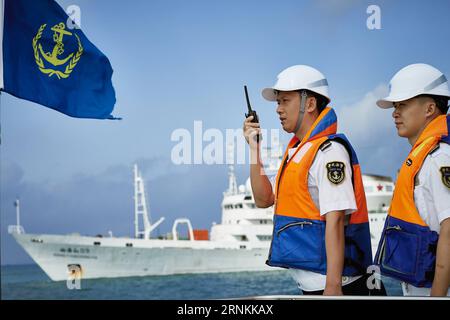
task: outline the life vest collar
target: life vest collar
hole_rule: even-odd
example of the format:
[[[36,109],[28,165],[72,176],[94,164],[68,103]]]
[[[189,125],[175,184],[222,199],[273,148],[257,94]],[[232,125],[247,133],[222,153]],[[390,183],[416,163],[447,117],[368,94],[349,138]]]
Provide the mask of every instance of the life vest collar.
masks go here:
[[[314,122],[301,141],[296,151],[293,156],[300,150],[302,146],[308,142],[322,137],[331,135],[336,134],[337,130],[337,117],[334,109],[330,107],[326,107],[320,114]],[[295,135],[290,141],[288,145],[288,149],[292,148],[300,141]]]
[[[447,117],[448,119],[448,115],[440,115],[431,121],[426,127],[420,135],[413,147],[412,150],[416,149],[419,146],[426,140],[432,137],[437,137],[448,136],[449,131]]]

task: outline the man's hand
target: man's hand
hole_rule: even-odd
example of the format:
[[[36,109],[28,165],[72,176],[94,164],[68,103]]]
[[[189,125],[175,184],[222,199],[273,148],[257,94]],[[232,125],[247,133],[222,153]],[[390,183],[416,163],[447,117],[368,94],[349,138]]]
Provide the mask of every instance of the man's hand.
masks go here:
[[[450,285],[450,217],[441,222],[440,233],[437,248],[436,265],[435,270],[435,274],[431,290],[431,296],[446,296]]]
[[[326,285],[325,289],[323,293],[324,296],[342,296],[343,294],[342,289],[342,285],[330,286],[332,285]]]
[[[274,195],[270,181],[264,171],[262,163],[260,158],[257,139],[256,136],[261,133],[260,124],[251,122],[254,116],[250,116],[245,119],[243,126],[243,133],[246,140],[250,147],[250,178],[253,195],[256,206],[260,208],[268,208],[274,204]]]
[[[249,116],[249,117],[245,119],[243,126],[243,132],[245,139],[250,146],[251,149],[257,149],[258,144],[256,136],[261,133],[261,131],[260,124],[251,122],[253,120],[253,116]]]

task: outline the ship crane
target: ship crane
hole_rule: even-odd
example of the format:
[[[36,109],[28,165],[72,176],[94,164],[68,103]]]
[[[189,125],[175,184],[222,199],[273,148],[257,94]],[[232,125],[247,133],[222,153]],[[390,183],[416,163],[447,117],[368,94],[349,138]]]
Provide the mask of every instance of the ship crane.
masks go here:
[[[146,197],[144,183],[142,176],[138,169],[137,164],[134,164],[134,186],[135,192],[134,196],[135,210],[135,237],[137,238],[150,239],[151,232],[159,226],[163,222],[165,218],[161,217],[155,224],[151,224],[149,218],[149,213],[147,207]],[[143,224],[143,229],[141,228],[140,223],[141,219]]]

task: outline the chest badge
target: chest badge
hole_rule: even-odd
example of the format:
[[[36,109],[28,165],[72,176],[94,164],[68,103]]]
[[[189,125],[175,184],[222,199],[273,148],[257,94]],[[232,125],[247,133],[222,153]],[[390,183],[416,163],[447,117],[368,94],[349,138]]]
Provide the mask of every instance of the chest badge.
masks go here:
[[[341,183],[345,178],[345,165],[343,162],[333,161],[335,162],[330,162],[326,164],[328,180],[332,183],[337,185]]]
[[[442,177],[442,181],[445,186],[450,189],[450,167],[448,166],[444,166],[446,167],[441,167],[440,170]]]

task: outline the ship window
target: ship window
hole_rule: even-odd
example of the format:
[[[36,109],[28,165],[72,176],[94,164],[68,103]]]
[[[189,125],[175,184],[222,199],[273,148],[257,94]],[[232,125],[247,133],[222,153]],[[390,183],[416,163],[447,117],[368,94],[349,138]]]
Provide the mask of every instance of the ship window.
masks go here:
[[[243,208],[243,204],[241,203],[237,204],[236,203],[235,208]]]
[[[246,196],[245,195],[244,200],[252,200],[252,196],[250,195]]]
[[[62,249],[61,247],[60,252],[66,252],[66,251],[63,247]]]
[[[134,245],[131,243],[126,243],[126,247],[131,247]]]
[[[101,245],[101,242],[94,242],[94,245],[98,246]]]
[[[246,246],[244,245],[240,245],[240,249],[246,249]]]

